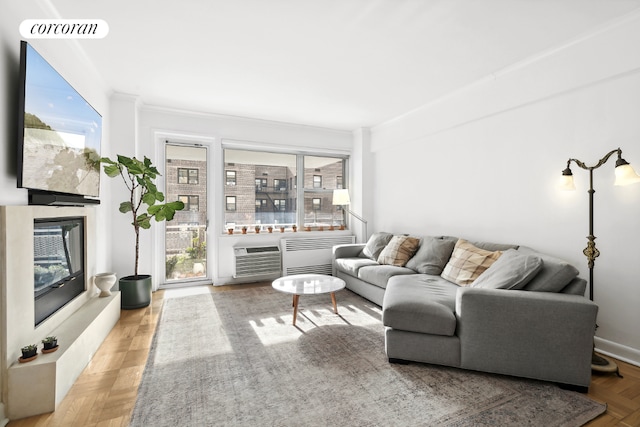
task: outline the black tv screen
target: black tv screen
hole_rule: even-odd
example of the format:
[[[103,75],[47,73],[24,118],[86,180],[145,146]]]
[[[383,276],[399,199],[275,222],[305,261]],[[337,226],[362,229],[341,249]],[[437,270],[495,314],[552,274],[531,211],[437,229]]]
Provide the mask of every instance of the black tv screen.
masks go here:
[[[100,171],[99,167],[102,117],[28,42],[21,41],[20,75],[20,110],[25,113],[20,113],[18,159],[18,187],[47,192],[95,197],[99,196]]]

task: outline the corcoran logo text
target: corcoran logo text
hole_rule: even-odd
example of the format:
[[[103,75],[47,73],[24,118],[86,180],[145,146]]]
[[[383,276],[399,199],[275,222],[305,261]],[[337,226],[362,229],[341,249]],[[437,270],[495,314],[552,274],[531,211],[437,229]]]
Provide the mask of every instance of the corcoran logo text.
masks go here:
[[[80,39],[93,38],[104,38],[108,33],[109,29],[108,25],[104,20],[98,19],[27,19],[22,22],[20,26],[20,33],[22,37],[31,39],[38,38],[76,38]]]

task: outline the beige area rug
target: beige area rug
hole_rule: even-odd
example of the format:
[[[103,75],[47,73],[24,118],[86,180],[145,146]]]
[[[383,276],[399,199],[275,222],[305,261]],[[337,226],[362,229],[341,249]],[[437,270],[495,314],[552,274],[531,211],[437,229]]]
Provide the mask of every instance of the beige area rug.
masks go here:
[[[346,290],[337,293],[339,316],[333,313],[329,295],[301,296],[297,326],[292,325],[291,297],[265,286],[165,299],[160,320],[143,376],[131,422],[132,426],[522,426],[580,426],[604,412],[606,407],[578,393],[563,390],[552,384],[423,364],[390,365],[385,357],[381,308]]]

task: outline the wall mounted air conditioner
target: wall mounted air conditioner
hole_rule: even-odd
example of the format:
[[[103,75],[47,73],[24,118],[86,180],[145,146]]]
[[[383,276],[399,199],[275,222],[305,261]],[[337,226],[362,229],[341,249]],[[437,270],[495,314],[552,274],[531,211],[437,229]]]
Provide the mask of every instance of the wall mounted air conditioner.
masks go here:
[[[235,269],[234,278],[251,278],[261,276],[280,276],[281,272],[281,252],[278,246],[259,246],[254,247],[234,247]]]

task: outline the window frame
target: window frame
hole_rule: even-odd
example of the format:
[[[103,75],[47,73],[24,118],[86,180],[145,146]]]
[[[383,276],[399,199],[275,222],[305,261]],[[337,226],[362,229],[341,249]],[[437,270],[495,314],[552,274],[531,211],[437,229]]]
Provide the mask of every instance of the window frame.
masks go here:
[[[198,185],[199,181],[199,168],[188,168],[178,167],[177,170],[177,184],[184,185]],[[186,175],[187,181],[185,182],[181,182],[181,177],[182,179],[181,173],[182,171],[186,171]],[[192,176],[191,172],[195,172],[195,182],[192,182]]]
[[[236,186],[237,184],[237,171],[233,170],[225,170],[225,185],[228,186]],[[231,180],[230,179],[230,174],[234,174]]]
[[[225,195],[225,211],[228,212],[236,212],[237,210],[237,196],[233,195]],[[230,203],[230,199],[233,199],[233,209],[229,209]]]
[[[226,156],[227,151],[250,151],[258,153],[295,156],[295,172],[291,163],[292,176],[288,176],[280,178],[269,178],[274,180],[273,188],[268,186],[267,174],[258,169],[254,176],[254,188],[256,192],[269,193],[275,192],[282,193],[283,197],[275,197],[284,201],[284,212],[279,201],[277,209],[274,203],[274,212],[293,214],[294,223],[301,227],[309,222],[309,214],[319,212],[310,208],[306,201],[310,197],[324,199],[317,209],[328,208],[327,204],[335,212],[331,203],[331,195],[335,189],[348,188],[348,178],[351,157],[346,150],[308,151],[291,150],[234,141],[230,142],[222,141],[221,154],[222,171],[228,170],[232,163],[235,168],[239,167],[244,168],[246,163]],[[323,174],[318,174],[318,168],[312,166],[305,168],[305,159],[315,157],[333,159],[341,165],[335,179],[329,173],[326,184]],[[225,199],[225,210],[220,220],[221,226],[221,233],[226,234],[230,219],[225,212],[238,213],[241,204],[243,213],[248,206],[246,201],[238,200],[238,196],[246,197],[236,192],[241,188],[236,187],[229,193],[224,189],[221,197],[230,196],[236,197],[235,210],[229,210]],[[309,174],[317,176],[314,186],[312,177],[311,188],[305,186],[305,175],[308,181]],[[348,216],[340,218],[334,217],[334,224],[338,221],[348,226]],[[244,222],[250,230],[253,229],[251,220],[260,223],[259,217]],[[265,166],[258,161],[247,161],[246,166]],[[245,175],[241,172],[236,175],[236,179],[240,178]],[[338,176],[342,177],[342,185],[338,186],[339,180]],[[327,183],[332,188],[323,188]],[[291,225],[290,221],[285,219],[285,223]],[[238,222],[236,226],[243,225]],[[276,184],[280,181],[280,187]],[[250,211],[246,215],[252,215]],[[226,174],[224,177],[226,185]],[[230,162],[225,161],[230,158]]]

